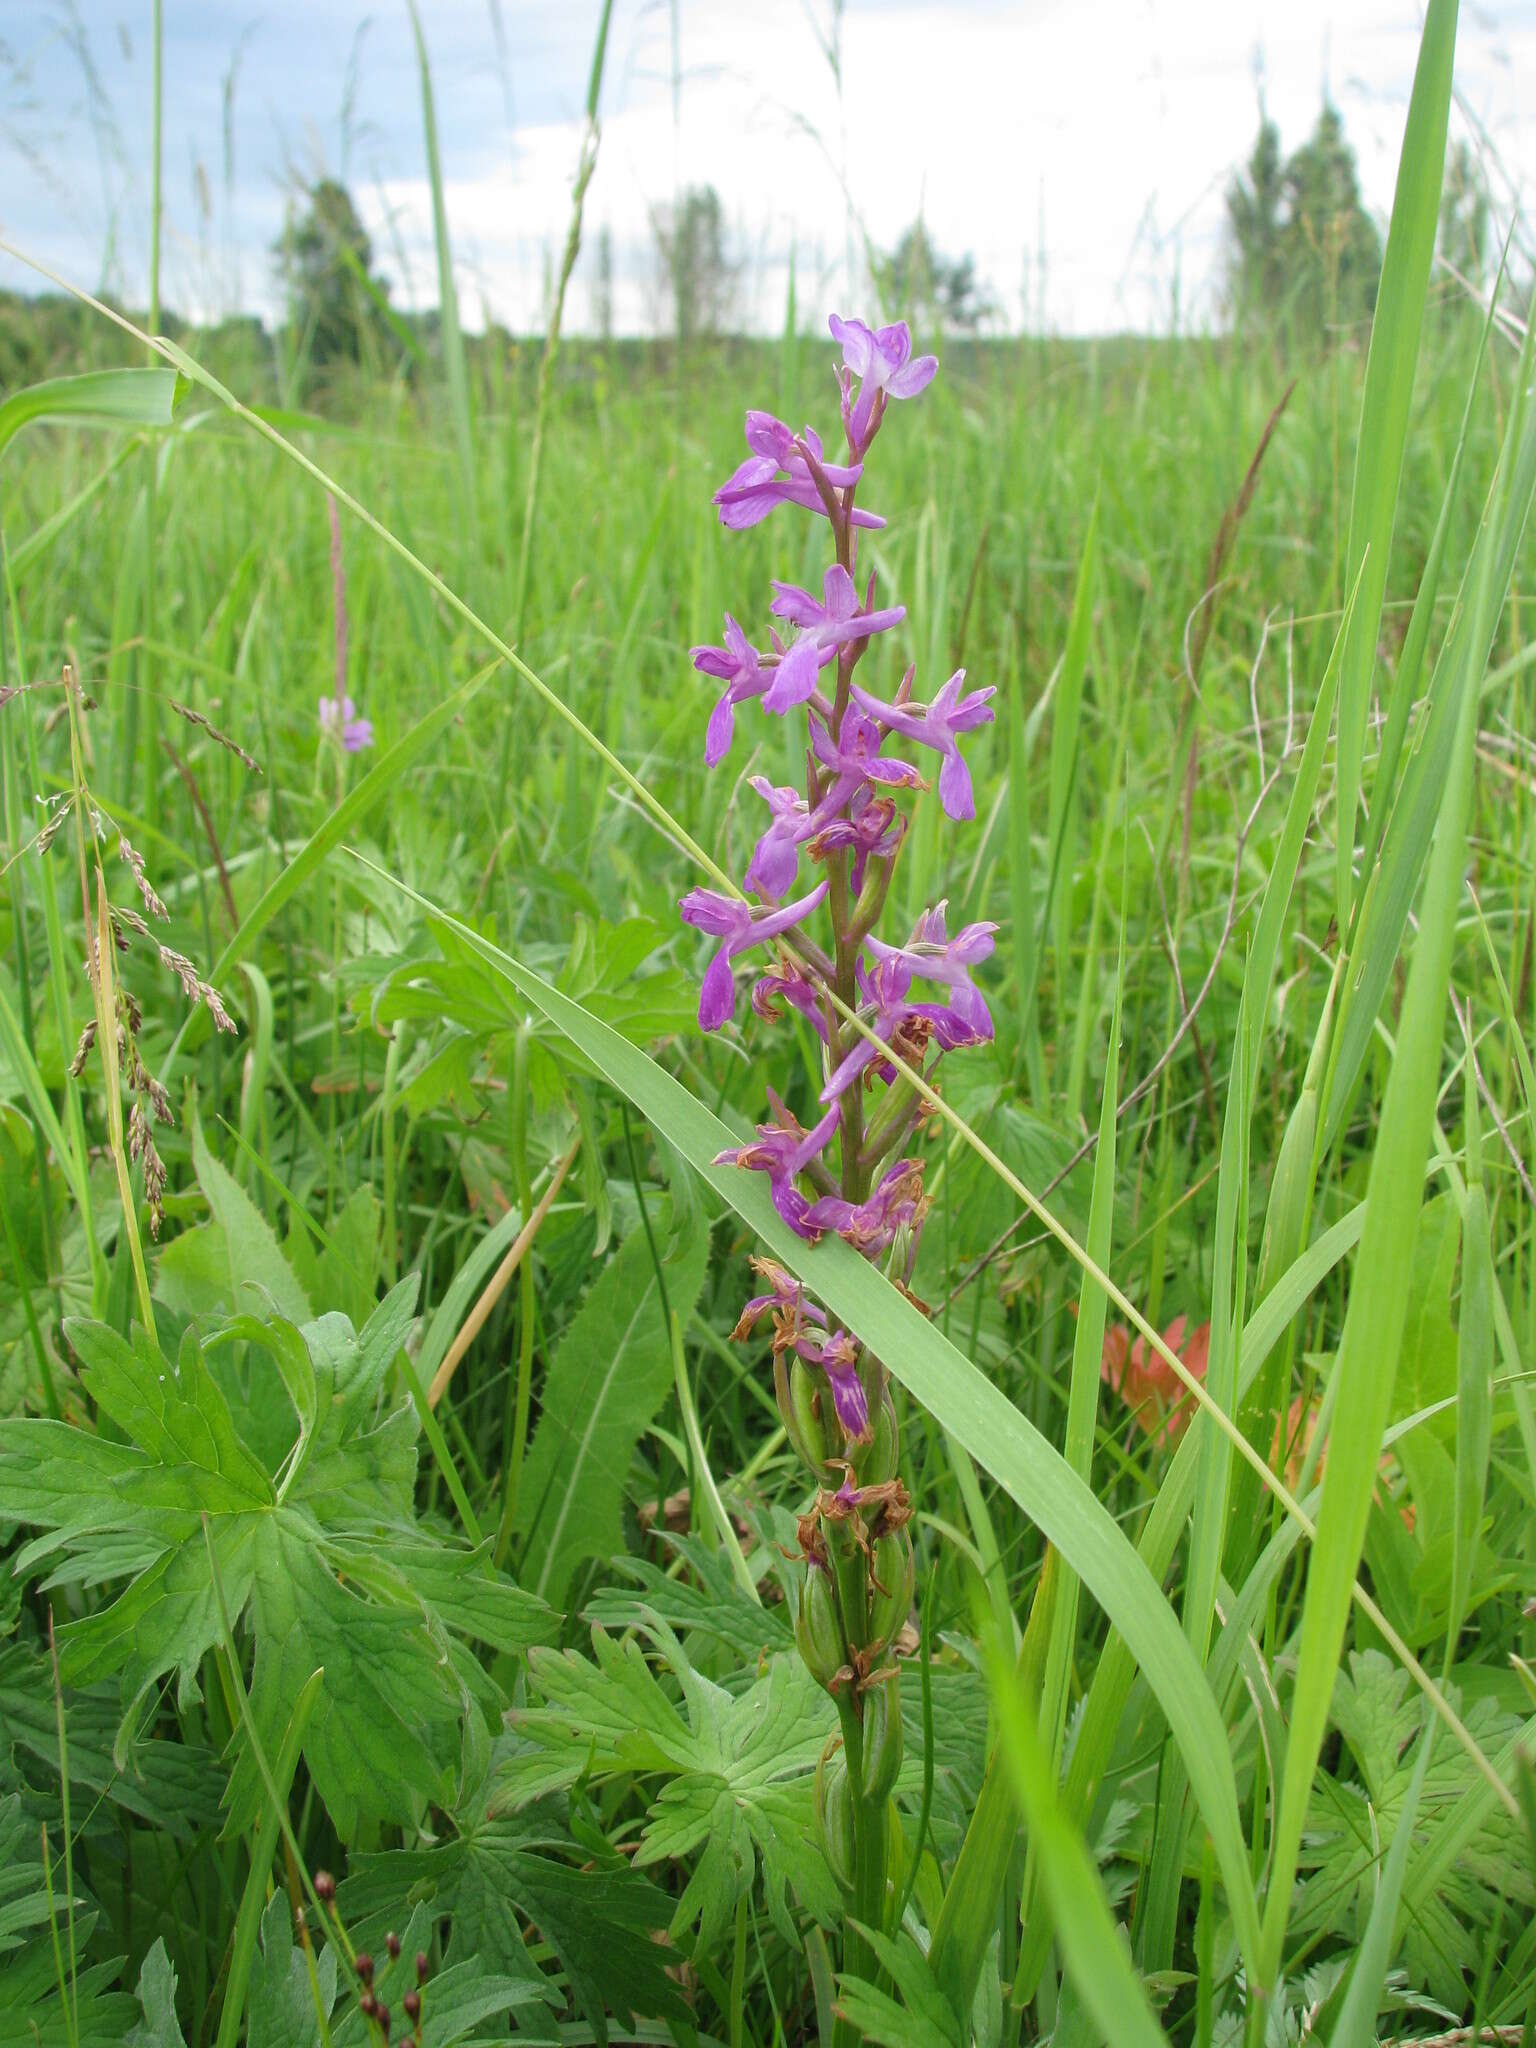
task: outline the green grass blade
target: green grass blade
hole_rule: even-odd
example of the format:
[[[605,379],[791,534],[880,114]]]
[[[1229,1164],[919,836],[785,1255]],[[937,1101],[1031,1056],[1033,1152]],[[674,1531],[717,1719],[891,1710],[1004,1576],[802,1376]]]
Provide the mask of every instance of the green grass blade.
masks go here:
[[[1458,10],[1457,0],[1429,0],[1405,131],[1390,226],[1372,325],[1351,506],[1346,581],[1362,578],[1361,597],[1348,640],[1341,682],[1338,757],[1337,914],[1341,932],[1348,929],[1353,898],[1352,859],[1368,707],[1423,322],[1426,290],[1437,235]]]
[[[0,457],[23,427],[34,422],[118,428],[165,428],[171,424],[179,379],[175,370],[146,368],[95,371],[52,379],[16,391],[0,405]]]
[[[1052,730],[1049,761],[1048,838],[1053,851],[1053,866],[1043,910],[1046,931],[1053,931],[1058,988],[1066,988],[1068,951],[1070,946],[1072,882],[1074,869],[1074,794],[1080,762],[1083,689],[1092,624],[1098,550],[1099,500],[1095,498],[1079,562],[1070,622],[1052,709]]]
[[[969,2015],[983,1961],[998,1920],[998,1908],[1019,1829],[1007,1762],[995,1745],[933,1928],[929,1964],[958,2017]],[[1012,1685],[1019,1696],[1033,1700],[1040,1688],[1047,1648],[1054,1625],[1062,1566],[1058,1552],[1047,1548],[1017,1661]]]
[[[262,1914],[267,1902],[267,1885],[281,1827],[281,1811],[268,1799],[251,1845],[249,1867],[232,1937],[228,1973],[225,1984],[216,2048],[231,2048],[239,2039]],[[283,1739],[272,1765],[272,1781],[279,1797],[286,1800],[296,1771],[310,1720],[323,1688],[323,1670],[314,1670],[295,1698]]]
[[[1494,1333],[1493,1308],[1495,1282],[1487,1203],[1482,1178],[1478,1099],[1470,1033],[1467,1042],[1465,1123],[1467,1135],[1466,1193],[1461,1215],[1462,1291],[1457,1341],[1458,1363],[1456,1457],[1452,1571],[1446,1640],[1446,1663],[1449,1668],[1468,1603],[1486,1491],[1491,1446]]]
[[[1028,1699],[1009,1673],[993,1665],[991,1689],[998,1720],[1000,1747],[1029,1830],[1065,1971],[1105,2042],[1126,2048],[1167,2048],[1167,2038],[1159,2026],[1106,1901],[1093,1860],[1080,1831],[1059,1800],[1050,1755],[1034,1722]]]
[[[1411,1259],[1437,1097],[1447,990],[1463,872],[1477,715],[1477,676],[1463,670],[1456,740],[1403,1007],[1402,1020],[1370,1169],[1364,1224],[1334,1377],[1335,1398],[1317,1535],[1308,1572],[1290,1731],[1281,1787],[1265,1916],[1264,1976],[1278,1971],[1301,1835],[1327,1720],[1374,1483],[1407,1306],[1400,1277]],[[1486,604],[1488,576],[1485,561],[1481,597]]]
[[[1528,330],[1496,479],[1450,629],[1434,667],[1409,754],[1382,836],[1382,851],[1357,916],[1332,1068],[1324,1099],[1323,1150],[1331,1149],[1347,1118],[1423,870],[1452,755],[1461,680],[1469,669],[1481,679],[1487,664],[1500,611],[1508,591],[1536,485],[1536,410],[1527,397],[1532,361],[1531,334]],[[1486,577],[1486,602],[1478,596]]]
[[[1426,1720],[1412,1777],[1395,1818],[1393,1838],[1380,1875],[1367,1924],[1358,1946],[1345,1999],[1330,2037],[1329,2048],[1374,2048],[1377,2040],[1376,2017],[1390,1964],[1398,1911],[1413,1842],[1420,1798],[1428,1771],[1436,1731],[1433,1721]]]
[[[461,514],[473,535],[478,521],[473,425],[466,354],[460,323],[439,148],[430,66],[416,0],[408,0],[419,70],[422,95],[424,138],[431,191],[438,274],[440,334],[452,429],[460,467],[462,490]]]
[[[1070,1469],[1087,1483],[1091,1473],[1108,1297],[1086,1269],[1081,1284],[1071,1366],[1063,1456]],[[1108,1267],[1111,1251],[1117,1145],[1118,1060],[1124,961],[1121,953],[1101,1100],[1099,1136],[1090,1201],[1088,1250],[1100,1268]],[[1070,1663],[1077,1632],[1079,1584],[1073,1572],[1063,1570],[1047,1650],[1039,1718],[1040,1738],[1047,1746],[1051,1784],[1054,1788],[1064,1750]],[[1020,1914],[1028,1930],[1040,1871],[1039,1848],[1032,1840]],[[1023,1956],[1013,2002],[1017,2007],[1034,1995],[1039,1970],[1033,1968],[1025,1979]],[[1031,1959],[1043,1963],[1044,1950],[1037,1936]]]

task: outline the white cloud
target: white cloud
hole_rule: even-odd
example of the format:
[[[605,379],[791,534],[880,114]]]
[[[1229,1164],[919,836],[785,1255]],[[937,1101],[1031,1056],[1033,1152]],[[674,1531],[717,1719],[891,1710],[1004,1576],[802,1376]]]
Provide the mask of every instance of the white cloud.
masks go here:
[[[884,247],[921,211],[940,249],[968,253],[1011,325],[1028,312],[1067,332],[1168,325],[1176,289],[1183,319],[1200,323],[1215,310],[1226,178],[1250,148],[1256,124],[1255,66],[1288,146],[1311,128],[1325,84],[1343,112],[1369,205],[1386,216],[1419,36],[1413,0],[854,0],[843,14],[840,98],[816,33],[826,0],[681,0],[679,123],[673,121],[669,8],[618,0],[610,41],[600,158],[587,198],[587,253],[567,303],[572,327],[591,323],[591,248],[605,226],[616,248],[615,317],[621,328],[645,327],[657,311],[647,278],[654,215],[681,185],[713,183],[744,254],[742,312],[766,330],[780,324],[792,247],[804,304],[842,301],[860,224]],[[292,158],[339,164],[343,132],[353,137],[345,167],[401,302],[431,305],[436,274],[414,61],[403,16],[378,15],[362,43],[350,123],[336,117],[362,0],[306,0],[308,63],[293,66],[293,0],[270,0],[245,41],[236,111],[238,178],[213,225],[199,219],[186,166],[220,161],[220,68],[249,16],[232,1],[204,0],[195,18],[174,0],[167,6],[167,293],[179,305],[217,310],[234,274],[271,311],[270,247]],[[564,241],[581,135],[590,10],[557,0],[503,6],[513,124],[509,135],[490,15],[482,0],[432,0],[422,8],[433,59],[452,236],[466,321],[489,314],[523,331],[543,323],[548,278]],[[70,127],[60,115],[53,188],[0,142],[0,204],[12,231],[79,272],[83,252],[110,239],[130,293],[143,262],[142,53],[107,67],[122,152],[69,148]],[[1462,10],[1457,86],[1520,183],[1536,175],[1536,7],[1518,3]],[[44,44],[32,84],[51,108],[63,104],[46,68],[65,60]],[[59,206],[57,162],[91,163]],[[76,88],[78,139],[92,133],[90,110]]]

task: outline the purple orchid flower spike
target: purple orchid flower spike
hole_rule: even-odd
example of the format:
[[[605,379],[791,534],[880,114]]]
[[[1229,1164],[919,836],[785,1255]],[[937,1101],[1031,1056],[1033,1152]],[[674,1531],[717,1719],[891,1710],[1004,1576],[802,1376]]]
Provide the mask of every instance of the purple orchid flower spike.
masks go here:
[[[870,955],[888,971],[897,966],[909,977],[942,984],[952,991],[948,1009],[967,1026],[989,1040],[993,1034],[992,1020],[984,1000],[971,978],[970,970],[993,953],[996,923],[981,921],[965,926],[951,941],[946,934],[946,900],[920,916],[906,947],[893,947],[871,937],[867,942]]]
[[[806,1222],[810,1205],[795,1179],[821,1157],[840,1121],[840,1105],[834,1103],[818,1123],[808,1130],[769,1092],[777,1119],[774,1123],[756,1126],[756,1142],[721,1152],[711,1163],[764,1172],[768,1176],[771,1200],[783,1221],[802,1238],[814,1242],[821,1233]]]
[[[910,329],[904,321],[874,330],[859,320],[845,320],[835,315],[829,319],[830,333],[842,346],[845,372],[859,380],[859,392],[851,407],[845,394],[844,421],[850,448],[862,454],[878,422],[877,401],[881,412],[886,398],[908,399],[921,394],[935,374],[939,363],[933,354],[913,359]]]
[[[709,720],[706,737],[705,758],[707,766],[715,767],[728,751],[733,736],[735,705],[764,693],[772,679],[772,670],[761,667],[761,658],[733,616],[725,614],[724,647],[698,645],[689,650],[695,670],[726,682],[727,686]]]
[[[793,785],[773,786],[765,776],[749,777],[751,787],[764,799],[770,810],[770,824],[756,846],[744,879],[746,888],[775,901],[783,897],[794,884],[798,868],[798,848],[812,834],[814,826],[807,800]]]
[[[724,942],[713,958],[702,982],[698,1014],[701,1029],[718,1030],[734,1013],[735,981],[730,962],[745,950],[792,929],[824,900],[829,886],[825,880],[809,894],[789,904],[768,911],[756,910],[743,900],[701,888],[690,891],[678,904],[683,921]]]
[[[928,787],[915,765],[896,759],[882,758],[883,735],[877,723],[852,704],[846,709],[836,741],[818,719],[811,719],[812,748],[818,765],[830,773],[830,781],[818,802],[815,815],[820,830],[834,819],[864,785],[877,783],[892,788],[924,788]]]
[[[318,715],[323,734],[337,738],[346,753],[356,754],[372,746],[375,740],[372,721],[358,716],[356,705],[350,696],[322,696],[318,703]]]
[[[862,473],[862,464],[826,464],[819,436],[808,426],[799,437],[783,422],[768,413],[755,410],[746,414],[746,438],[751,454],[713,495],[722,525],[735,531],[747,528],[763,521],[779,504],[791,503],[826,517],[826,507],[803,451],[807,449],[833,490],[843,491],[856,485]],[[880,516],[856,507],[850,516],[854,525],[875,530],[886,524]]]
[[[852,576],[838,563],[826,571],[822,602],[800,587],[775,581],[771,613],[801,629],[781,659],[762,703],[765,710],[780,714],[811,697],[820,668],[833,661],[842,647],[854,645],[899,623],[905,616],[905,606],[869,609],[875,583],[872,575],[862,608]]]
[[[971,775],[958,747],[958,736],[994,719],[989,700],[997,693],[991,686],[962,697],[963,667],[952,674],[929,705],[913,702],[906,695],[913,671],[909,670],[895,702],[887,705],[855,684],[850,691],[866,712],[886,727],[937,751],[943,758],[939,779],[940,800],[947,815],[954,820],[974,819],[975,809]]]
[[[938,1058],[991,1037],[993,1025],[972,972],[992,952],[994,925],[976,922],[949,937],[944,904],[924,914],[901,946],[874,939],[909,822],[899,797],[929,786],[915,761],[884,754],[911,739],[939,754],[938,793],[949,818],[973,817],[976,799],[959,740],[992,717],[990,689],[965,695],[958,671],[929,704],[912,702],[910,668],[891,704],[853,687],[872,638],[905,618],[902,606],[878,607],[857,529],[878,523],[854,504],[867,453],[892,400],[916,397],[936,372],[933,357],[914,358],[909,328],[834,319],[847,454],[829,466],[819,441],[762,412],[747,415],[748,458],[715,496],[724,525],[750,527],[786,502],[826,515],[831,545],[821,593],[776,582],[769,642],[759,653],[729,617],[724,647],[694,649],[694,662],[725,689],[710,723],[706,759],[720,760],[730,743],[736,705],[755,697],[770,716],[804,705],[808,749],[801,789],[750,778],[767,811],[744,878],[761,908],[701,889],[683,900],[682,916],[718,942],[700,993],[700,1023],[716,1029],[734,1010],[733,960],[750,945],[780,939],[752,986],[753,1013],[769,1022],[795,1011],[818,1033],[824,1081],[809,1130],[768,1090],[771,1120],[717,1161],[764,1173],[776,1215],[806,1244],[833,1231],[863,1257],[889,1266],[894,1283],[925,1313],[911,1287],[928,1203],[915,1133],[923,1108],[899,1072],[934,1073]],[[789,1440],[814,1475],[818,1492],[797,1527],[805,1562],[795,1640],[815,1680],[862,1715],[898,1670],[886,1615],[910,1611],[914,1569],[889,1369],[831,1309],[812,1305],[786,1267],[757,1258],[758,1288],[741,1313],[739,1338],[771,1319],[775,1400]],[[886,1793],[900,1750],[882,1744],[880,1785],[855,1804],[854,1867],[878,1877],[887,1860]],[[825,868],[823,885],[797,902],[803,860]],[[825,899],[818,944],[799,921]],[[835,1572],[833,1608],[825,1613],[827,1573]],[[835,1468],[847,1475],[835,1495],[826,1490]]]
[[[835,1196],[821,1198],[811,1205],[806,1220],[810,1227],[836,1233],[867,1258],[874,1258],[886,1251],[899,1231],[918,1227],[926,1214],[929,1202],[923,1191],[923,1161],[906,1157],[888,1169],[869,1198],[859,1205]]]
[[[819,1366],[829,1381],[835,1411],[846,1436],[861,1443],[871,1435],[867,1396],[857,1370],[859,1347],[857,1340],[848,1332],[840,1331],[823,1340],[813,1336],[801,1340],[795,1347],[800,1356],[809,1363]]]

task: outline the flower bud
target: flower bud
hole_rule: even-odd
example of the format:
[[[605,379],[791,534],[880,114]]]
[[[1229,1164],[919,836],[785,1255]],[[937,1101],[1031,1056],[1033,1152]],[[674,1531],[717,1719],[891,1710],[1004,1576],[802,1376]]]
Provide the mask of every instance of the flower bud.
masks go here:
[[[829,1868],[836,1882],[845,1890],[851,1890],[854,1882],[855,1858],[855,1825],[853,1805],[845,1759],[835,1744],[829,1744],[818,1763],[814,1785],[814,1805]]]
[[[893,1674],[872,1684],[863,1693],[861,1776],[863,1797],[866,1804],[875,1804],[888,1798],[895,1784],[902,1760],[902,1733],[898,1681]]]
[[[872,1547],[871,1574],[870,1639],[871,1646],[888,1644],[907,1620],[912,1604],[915,1570],[912,1546],[905,1527],[877,1536]]]
[[[848,1661],[831,1571],[814,1563],[807,1566],[801,1590],[795,1630],[797,1646],[804,1662],[818,1684],[829,1688],[834,1676]]]
[[[335,1899],[336,1883],[333,1875],[324,1869],[315,1872],[313,1883],[316,1895],[322,1902],[328,1904]]]
[[[365,1986],[371,1985],[374,1974],[374,1960],[369,1952],[358,1952],[355,1961],[355,1968],[358,1978]]]
[[[398,1960],[402,1946],[400,1938],[395,1932],[391,1931],[386,1934],[386,1948],[391,1960]]]
[[[419,2019],[421,2011],[421,1997],[419,1991],[413,1989],[405,1993],[402,2000],[403,2008],[407,2016],[414,2023]]]
[[[424,1985],[430,1972],[429,1958],[425,1952],[417,1951],[414,1960],[415,1971],[418,1985]]]

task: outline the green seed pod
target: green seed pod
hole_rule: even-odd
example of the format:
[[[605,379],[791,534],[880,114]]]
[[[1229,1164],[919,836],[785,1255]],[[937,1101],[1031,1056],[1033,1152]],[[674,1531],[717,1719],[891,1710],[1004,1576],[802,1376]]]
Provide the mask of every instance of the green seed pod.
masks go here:
[[[888,1678],[871,1684],[862,1695],[863,1717],[861,1776],[865,1803],[883,1802],[893,1789],[902,1762],[902,1732],[898,1683],[894,1674]]]
[[[855,1825],[853,1803],[845,1760],[838,1745],[829,1744],[818,1763],[814,1784],[814,1805],[829,1867],[835,1880],[845,1890],[852,1891],[855,1871]]]
[[[825,1404],[807,1366],[797,1357],[791,1357],[788,1369],[787,1398],[779,1403],[787,1433],[802,1458],[819,1478],[827,1477],[827,1461],[832,1449],[823,1417]]]
[[[874,1542],[871,1569],[870,1606],[870,1645],[888,1644],[907,1620],[912,1604],[915,1568],[912,1547],[906,1528],[879,1535]]]
[[[899,1435],[894,1406],[887,1386],[871,1406],[871,1436],[867,1444],[858,1450],[855,1461],[859,1483],[865,1486],[882,1484],[896,1475],[899,1456]]]
[[[822,1566],[809,1564],[801,1590],[795,1630],[797,1646],[804,1662],[818,1684],[828,1688],[833,1678],[847,1663],[847,1655],[831,1572]]]

